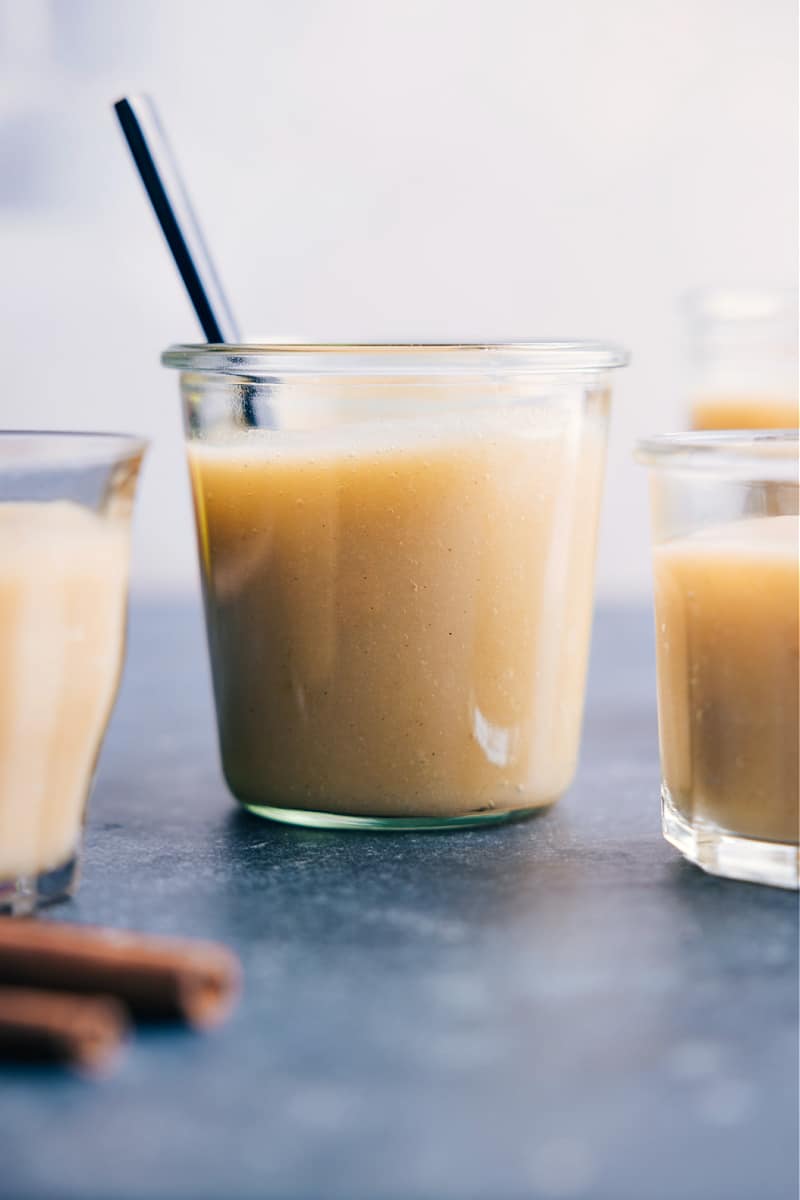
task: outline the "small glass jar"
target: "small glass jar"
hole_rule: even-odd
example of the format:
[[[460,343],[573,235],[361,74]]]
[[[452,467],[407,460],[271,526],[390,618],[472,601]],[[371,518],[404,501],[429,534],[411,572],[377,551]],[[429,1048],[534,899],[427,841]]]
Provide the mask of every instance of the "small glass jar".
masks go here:
[[[124,651],[128,574],[130,517],[145,442],[122,435],[51,433],[0,433],[0,810],[0,910],[22,915],[74,891],[79,872],[84,814],[99,751],[117,691]]]
[[[653,534],[659,718],[662,776],[662,821],[664,836],[694,863],[717,875],[793,888],[798,886],[798,439],[797,431],[765,432],[704,432],[650,438],[639,445],[638,458],[649,468]]]
[[[252,812],[279,820],[322,827],[421,828],[489,823],[551,804],[570,786],[577,760],[592,609],[595,545],[604,465],[612,370],[627,361],[622,350],[593,342],[486,345],[322,345],[178,346],[165,353],[163,363],[180,371],[223,768],[232,793]]]
[[[797,428],[800,411],[798,407],[798,311],[796,291],[789,289],[713,289],[691,293],[684,301],[689,375],[689,393],[692,428],[700,430],[733,429]]]

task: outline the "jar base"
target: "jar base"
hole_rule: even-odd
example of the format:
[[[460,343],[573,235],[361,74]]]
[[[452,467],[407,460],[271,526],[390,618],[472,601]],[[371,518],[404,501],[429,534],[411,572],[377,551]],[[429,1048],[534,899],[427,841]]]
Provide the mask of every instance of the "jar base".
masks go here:
[[[737,836],[712,825],[692,825],[678,809],[666,784],[662,784],[662,830],[664,838],[692,863],[709,873],[731,879],[797,890],[800,885],[800,850],[796,844],[770,842]]]
[[[431,817],[415,816],[403,817],[368,815],[347,815],[315,810],[306,810],[241,802],[244,809],[253,815],[287,824],[316,829],[385,832],[439,830],[450,830],[500,824],[527,818],[546,811],[551,804],[533,806],[517,810],[485,811],[458,816],[435,816]]]
[[[21,875],[12,880],[0,882],[0,913],[15,916],[28,916],[33,914],[37,909],[67,898],[74,893],[78,885],[80,873],[79,855],[75,854],[67,863],[55,868],[36,874]]]

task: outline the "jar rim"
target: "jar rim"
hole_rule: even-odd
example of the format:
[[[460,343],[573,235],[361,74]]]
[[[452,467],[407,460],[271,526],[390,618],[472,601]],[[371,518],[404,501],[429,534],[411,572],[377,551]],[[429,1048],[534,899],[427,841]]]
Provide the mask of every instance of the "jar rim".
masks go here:
[[[685,314],[691,318],[716,322],[740,324],[745,323],[773,322],[780,319],[796,320],[798,293],[796,287],[786,286],[715,286],[697,288],[682,294],[681,307]]]
[[[556,374],[579,372],[592,374],[628,365],[630,356],[624,348],[611,342],[584,340],[507,340],[493,341],[359,343],[270,341],[238,344],[177,344],[169,347],[160,357],[163,365],[185,371],[256,376],[287,373],[408,375],[426,373],[469,373],[482,372]]]
[[[800,465],[798,461],[799,438],[798,429],[730,430],[697,431],[651,435],[638,441],[634,456],[639,463],[649,467],[676,470],[723,470],[737,469],[778,471],[783,479],[796,477]]]
[[[149,444],[146,438],[131,434],[117,432],[67,430],[0,430],[0,472],[15,470],[35,471],[51,469],[55,466],[76,468],[123,462],[137,458],[144,454]]]

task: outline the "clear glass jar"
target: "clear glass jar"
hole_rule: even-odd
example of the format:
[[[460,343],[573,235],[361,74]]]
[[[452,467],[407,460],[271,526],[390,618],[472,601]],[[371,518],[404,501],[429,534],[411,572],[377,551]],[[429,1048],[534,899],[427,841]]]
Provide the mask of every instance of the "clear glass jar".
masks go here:
[[[693,862],[714,874],[788,887],[798,887],[798,473],[798,432],[710,432],[649,438],[640,444],[638,458],[649,467],[653,533],[660,745],[662,768],[662,819],[664,836]]]
[[[596,532],[603,473],[612,370],[627,361],[622,350],[589,342],[494,345],[182,346],[167,351],[162,361],[180,371],[222,758],[227,783],[238,800],[254,813],[290,822],[327,827],[412,828],[488,823],[550,804],[569,786],[576,767],[591,619]]]
[[[84,814],[97,758],[117,691],[124,650],[129,550],[129,528],[136,484],[145,443],[132,437],[100,434],[0,433],[0,715],[0,910],[23,915],[74,890],[78,880]]]
[[[690,294],[683,303],[686,324],[691,422],[693,429],[733,429],[794,428],[798,427],[798,308],[796,291],[789,289],[713,289]]]

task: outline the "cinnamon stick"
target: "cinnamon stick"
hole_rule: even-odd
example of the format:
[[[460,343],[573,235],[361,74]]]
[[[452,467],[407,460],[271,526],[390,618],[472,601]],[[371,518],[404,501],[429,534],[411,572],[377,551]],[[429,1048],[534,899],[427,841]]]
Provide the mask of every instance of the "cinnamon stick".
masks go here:
[[[54,989],[65,992],[102,993],[118,997],[139,1017],[180,1019],[199,1029],[219,1024],[229,1013],[240,991],[241,969],[237,958],[226,947],[211,942],[177,939],[31,919],[0,918],[0,983]]]
[[[62,993],[20,988],[0,987],[0,1060],[9,1061],[62,1062],[84,1072],[94,1074],[108,1071],[118,1058],[127,1029],[127,1020],[122,1005],[112,998],[103,996],[85,997]]]

